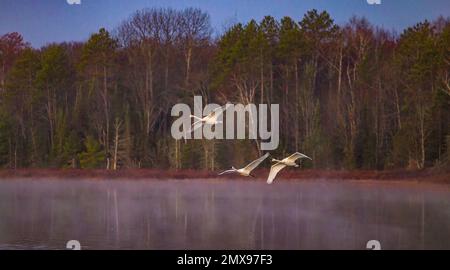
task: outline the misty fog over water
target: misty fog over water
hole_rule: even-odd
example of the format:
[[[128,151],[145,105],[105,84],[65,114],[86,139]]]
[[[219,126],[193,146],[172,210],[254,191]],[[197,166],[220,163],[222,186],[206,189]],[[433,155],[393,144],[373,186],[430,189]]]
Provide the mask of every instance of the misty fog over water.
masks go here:
[[[366,249],[366,243],[370,240],[379,240],[382,249],[450,249],[450,186],[433,184],[409,182],[343,181],[319,180],[297,181],[277,181],[271,186],[260,180],[163,180],[159,181],[113,180],[90,181],[86,180],[4,180],[0,181],[0,249],[65,249],[68,240],[79,240],[83,249]]]

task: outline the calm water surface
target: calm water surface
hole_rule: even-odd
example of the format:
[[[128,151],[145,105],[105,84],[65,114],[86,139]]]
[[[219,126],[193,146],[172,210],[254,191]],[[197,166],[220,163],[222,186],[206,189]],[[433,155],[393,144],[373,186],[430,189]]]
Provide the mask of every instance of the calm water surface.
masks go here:
[[[80,242],[83,249],[365,249],[367,241],[374,239],[380,241],[382,249],[450,249],[450,186],[412,183],[363,182],[314,180],[293,182],[278,181],[269,186],[262,181],[224,180],[187,180],[147,181],[116,180],[106,181],[68,180],[1,180],[0,185],[0,249],[65,249],[67,241],[74,239]]]

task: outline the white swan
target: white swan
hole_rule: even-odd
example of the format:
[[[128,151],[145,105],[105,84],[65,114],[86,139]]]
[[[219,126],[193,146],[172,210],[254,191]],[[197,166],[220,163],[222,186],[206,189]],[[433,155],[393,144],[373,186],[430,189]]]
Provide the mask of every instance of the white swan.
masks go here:
[[[250,173],[254,169],[263,161],[269,156],[269,153],[266,153],[266,154],[259,158],[255,160],[243,168],[239,169],[237,169],[233,167],[229,170],[224,171],[218,174],[221,175],[229,173],[236,173],[242,176],[247,176],[256,177]]]
[[[283,159],[282,160],[272,159],[272,162],[276,162],[275,164],[271,166],[271,168],[267,181],[268,184],[271,184],[275,178],[279,171],[280,171],[287,166],[295,167],[299,167],[299,166],[296,162],[297,159],[302,158],[307,158],[311,160],[313,160],[311,158],[301,153],[297,152],[290,156]]]
[[[227,110],[230,105],[233,105],[230,103],[228,103],[223,106],[219,107],[215,109],[205,117],[201,118],[194,115],[190,115],[190,117],[195,119],[198,120],[194,122],[189,130],[185,132],[185,136],[184,137],[186,143],[186,140],[187,134],[193,132],[199,128],[204,124],[206,124],[213,125],[222,123],[223,122],[217,120],[220,115],[226,110]]]

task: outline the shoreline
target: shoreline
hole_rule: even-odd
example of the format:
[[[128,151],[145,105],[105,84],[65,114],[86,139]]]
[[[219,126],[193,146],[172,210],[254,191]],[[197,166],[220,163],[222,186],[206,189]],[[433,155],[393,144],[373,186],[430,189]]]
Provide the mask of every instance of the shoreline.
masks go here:
[[[175,179],[179,180],[200,179],[236,179],[235,175],[218,176],[216,171],[194,170],[187,169],[179,170],[143,169],[121,169],[117,170],[93,169],[34,169],[0,169],[0,181],[11,179],[27,179],[31,178],[36,179],[58,179],[62,180],[67,179],[102,180],[120,179],[139,180],[164,180]],[[429,169],[417,171],[409,170],[389,170],[385,171],[363,170],[324,170],[314,169],[298,170],[293,169],[282,172],[277,178],[291,181],[312,179],[335,180],[367,180],[390,181],[406,181],[433,182],[450,184],[450,171],[438,171],[434,169]],[[259,169],[255,171],[256,179],[264,179],[268,175],[269,169]]]

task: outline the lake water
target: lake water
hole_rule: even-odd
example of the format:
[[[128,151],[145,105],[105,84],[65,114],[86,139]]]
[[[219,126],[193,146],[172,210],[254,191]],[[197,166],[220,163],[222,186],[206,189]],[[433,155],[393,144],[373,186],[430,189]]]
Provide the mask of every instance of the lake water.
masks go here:
[[[246,180],[176,180],[154,181],[108,180],[98,181],[76,180],[1,180],[0,185],[0,249],[65,249],[68,240],[79,240],[82,249],[366,249],[366,243],[370,240],[379,240],[382,249],[450,249],[450,185],[364,181],[339,181],[319,180],[297,181],[277,181],[272,185],[267,185],[264,181]]]

